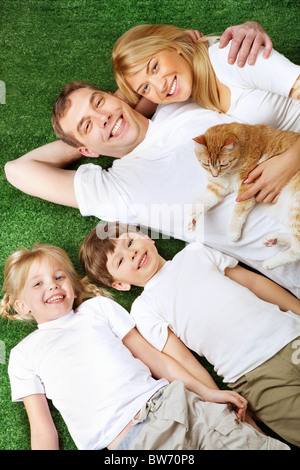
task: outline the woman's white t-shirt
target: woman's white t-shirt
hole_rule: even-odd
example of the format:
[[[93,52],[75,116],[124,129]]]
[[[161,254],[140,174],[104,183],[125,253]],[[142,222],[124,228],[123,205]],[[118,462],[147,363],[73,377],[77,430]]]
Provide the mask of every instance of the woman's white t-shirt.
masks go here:
[[[247,372],[263,363],[300,334],[300,317],[292,312],[283,312],[276,306],[261,300],[246,288],[224,275],[224,270],[228,267],[236,267],[237,261],[231,257],[197,243],[191,243],[174,257],[172,261],[167,261],[162,268],[146,285],[142,293],[133,303],[131,313],[140,332],[156,349],[163,350],[168,336],[168,327],[179,337],[186,346],[208,360],[220,376],[224,377],[225,382],[233,382]]]
[[[273,49],[268,59],[263,59],[263,48],[261,48],[255,63],[256,64],[251,66],[246,63],[244,67],[238,67],[236,63],[231,66],[228,62],[228,55],[230,44],[226,47],[222,49],[219,48],[219,43],[217,42],[209,47],[209,56],[216,75],[219,80],[230,89],[231,97],[231,104],[229,109],[226,114],[249,124],[258,124],[263,123],[279,129],[300,132],[300,100],[294,100],[288,97],[292,87],[300,74],[300,66],[294,64],[281,54]]]
[[[9,372],[11,383],[13,401],[18,401],[27,396],[35,394],[45,394],[60,412],[77,447],[84,450],[101,449],[110,444],[141,408],[154,392],[169,382],[163,379],[158,381],[153,379],[149,369],[140,361],[134,358],[122,342],[122,338],[134,327],[134,323],[128,312],[112,300],[102,297],[96,297],[83,303],[75,314],[73,310],[59,319],[38,325],[37,329],[12,349],[9,364]]]

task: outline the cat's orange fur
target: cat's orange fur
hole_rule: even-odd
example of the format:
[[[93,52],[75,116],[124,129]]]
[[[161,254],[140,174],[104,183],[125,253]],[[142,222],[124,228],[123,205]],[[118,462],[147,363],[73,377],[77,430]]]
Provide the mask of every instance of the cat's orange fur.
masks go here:
[[[188,217],[186,225],[188,230],[192,229],[200,213],[204,213],[223,199],[228,194],[235,191],[239,195],[254,183],[248,185],[242,183],[251,171],[260,163],[275,155],[281,154],[294,144],[299,136],[297,133],[275,129],[265,125],[252,125],[236,123],[231,123],[210,127],[206,133],[194,139],[196,143],[195,152],[200,163],[209,173],[207,186],[204,192],[196,202],[196,207]],[[263,267],[270,269],[300,259],[300,172],[298,172],[283,190],[278,200],[284,200],[287,217],[286,225],[290,233],[289,237],[279,234],[273,237],[273,243],[277,242],[290,245],[289,249],[276,255],[265,262]],[[229,228],[229,236],[234,242],[240,238],[243,226],[250,211],[256,202],[254,197],[241,202],[235,203],[231,222]]]

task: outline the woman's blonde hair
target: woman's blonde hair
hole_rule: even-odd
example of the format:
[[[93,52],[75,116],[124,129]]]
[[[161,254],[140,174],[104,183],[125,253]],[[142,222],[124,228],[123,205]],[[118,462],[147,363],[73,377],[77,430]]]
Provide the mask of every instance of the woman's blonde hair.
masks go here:
[[[208,49],[206,43],[209,37],[203,37],[194,43],[186,31],[173,25],[159,25],[140,25],[132,28],[126,32],[119,38],[114,47],[112,55],[115,79],[120,90],[132,105],[136,104],[139,98],[137,94],[131,89],[126,80],[126,76],[134,74],[141,70],[145,65],[154,55],[163,50],[176,50],[181,54],[191,67],[193,72],[193,81],[192,98],[196,103],[205,108],[221,112],[215,77],[214,71],[209,58]]]
[[[4,272],[4,281],[3,290],[5,293],[0,303],[0,316],[7,319],[17,319],[21,320],[28,319],[33,320],[30,316],[23,316],[21,312],[16,307],[15,303],[21,294],[25,284],[30,268],[35,261],[41,261],[42,259],[55,260],[61,265],[69,278],[72,284],[76,297],[74,303],[74,308],[80,305],[85,299],[99,295],[108,296],[106,291],[97,287],[88,280],[87,277],[82,278],[76,271],[67,253],[62,249],[56,246],[48,245],[35,244],[31,250],[23,248],[11,254],[6,261]]]

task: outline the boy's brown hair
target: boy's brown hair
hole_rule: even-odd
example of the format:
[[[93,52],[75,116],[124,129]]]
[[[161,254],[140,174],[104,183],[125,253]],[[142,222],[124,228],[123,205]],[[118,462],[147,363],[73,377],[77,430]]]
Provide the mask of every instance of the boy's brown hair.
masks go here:
[[[113,223],[98,224],[95,228],[90,231],[81,245],[79,251],[79,258],[81,265],[90,281],[102,286],[111,287],[115,279],[113,279],[107,269],[107,255],[114,252],[117,240],[123,233],[136,233],[140,231],[136,226],[126,224],[122,224],[118,222],[111,222]]]
[[[84,81],[74,81],[66,84],[57,98],[54,103],[52,111],[52,125],[54,130],[57,137],[62,140],[69,145],[78,148],[84,145],[76,139],[72,134],[68,134],[64,132],[60,124],[60,120],[64,117],[71,105],[70,94],[77,90],[84,88],[88,88],[97,91],[97,90],[102,91],[101,89],[94,85],[88,82]]]

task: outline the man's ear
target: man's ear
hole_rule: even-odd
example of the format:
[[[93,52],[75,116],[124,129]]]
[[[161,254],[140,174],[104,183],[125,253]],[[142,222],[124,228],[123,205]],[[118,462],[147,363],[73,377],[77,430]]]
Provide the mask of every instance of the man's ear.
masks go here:
[[[19,299],[18,298],[15,302],[15,306],[18,310],[20,312],[25,315],[30,314],[31,312],[29,308],[25,302]]]
[[[80,147],[79,149],[78,147],[78,151],[83,155],[87,157],[93,158],[97,158],[101,155],[98,153],[93,152],[88,149],[84,147]]]
[[[131,288],[131,284],[127,283],[126,283],[115,281],[114,283],[113,281],[112,287],[116,289],[116,290],[123,291],[129,291]]]

